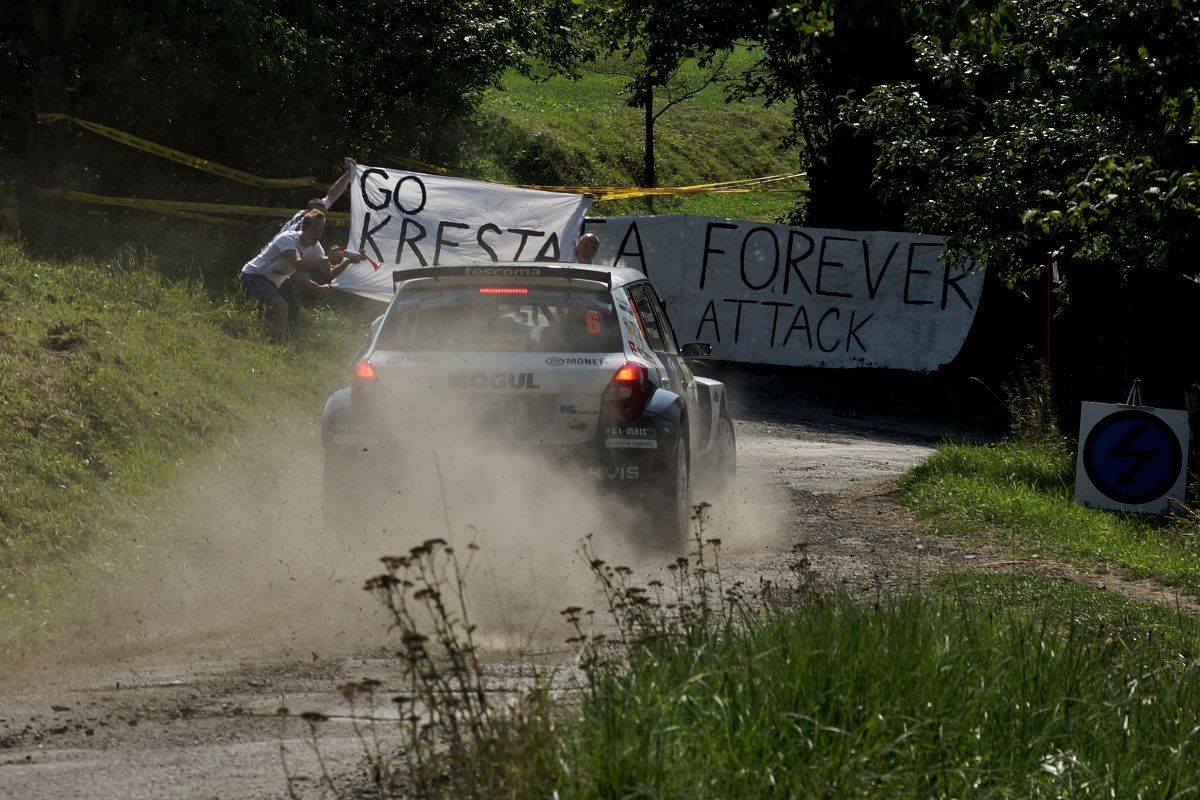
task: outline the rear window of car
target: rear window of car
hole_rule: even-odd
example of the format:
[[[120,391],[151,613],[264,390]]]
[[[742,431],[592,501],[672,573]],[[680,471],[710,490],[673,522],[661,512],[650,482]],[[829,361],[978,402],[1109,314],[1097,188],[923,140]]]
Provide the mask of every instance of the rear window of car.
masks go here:
[[[557,352],[584,353],[616,352],[622,349],[619,325],[609,293],[567,288],[498,286],[494,287],[460,287],[417,287],[403,291],[384,319],[377,348],[388,350],[471,352]]]

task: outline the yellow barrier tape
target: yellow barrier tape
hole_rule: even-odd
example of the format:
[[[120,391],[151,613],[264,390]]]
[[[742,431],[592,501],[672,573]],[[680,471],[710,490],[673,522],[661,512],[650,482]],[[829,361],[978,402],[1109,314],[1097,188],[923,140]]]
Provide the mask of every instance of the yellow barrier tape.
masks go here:
[[[592,195],[599,201],[622,199],[656,195],[669,195],[689,193],[719,193],[735,189],[751,191],[753,187],[775,182],[793,180],[806,177],[806,172],[799,172],[676,187],[627,187],[560,185],[535,185],[515,184],[516,188],[546,191],[566,192]],[[386,159],[411,169],[445,175],[456,175],[446,168],[392,155],[385,155]],[[493,181],[484,181],[501,185],[508,185]]]
[[[161,145],[104,125],[59,113],[38,113],[37,118],[40,123],[68,121],[92,132],[123,144],[193,168],[259,188],[286,188],[309,187],[317,184],[316,178],[310,176],[297,178],[265,178],[226,166]]]
[[[284,219],[289,218],[295,213],[295,209],[202,202],[105,196],[71,190],[37,188],[35,193],[41,198],[132,208],[141,210],[246,227],[258,227],[252,223],[208,216],[204,213],[236,214]],[[326,217],[329,222],[335,224],[349,224],[349,214],[342,212],[327,212]]]
[[[612,199],[609,195],[632,196],[651,195],[656,194],[660,195],[686,193],[704,193],[732,187],[748,188],[753,186],[805,177],[806,173],[796,173],[767,176],[677,187],[610,187],[576,186],[521,185],[520,188],[554,191],[564,191],[595,194],[600,199]]]
[[[398,156],[385,154],[383,157],[388,160],[409,168],[437,174],[448,175],[455,175],[451,171],[445,168],[410,159],[402,158]]]

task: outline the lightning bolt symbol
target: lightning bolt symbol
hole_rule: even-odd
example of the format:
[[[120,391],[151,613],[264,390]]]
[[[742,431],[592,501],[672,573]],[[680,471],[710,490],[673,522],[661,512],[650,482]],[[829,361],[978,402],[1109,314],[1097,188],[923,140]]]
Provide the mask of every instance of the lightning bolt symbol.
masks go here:
[[[1130,484],[1136,477],[1155,456],[1153,451],[1134,448],[1130,447],[1145,430],[1147,426],[1143,423],[1134,427],[1109,451],[1109,455],[1121,458],[1128,458],[1133,459],[1132,463],[1119,473],[1117,477],[1116,486],[1124,486]]]

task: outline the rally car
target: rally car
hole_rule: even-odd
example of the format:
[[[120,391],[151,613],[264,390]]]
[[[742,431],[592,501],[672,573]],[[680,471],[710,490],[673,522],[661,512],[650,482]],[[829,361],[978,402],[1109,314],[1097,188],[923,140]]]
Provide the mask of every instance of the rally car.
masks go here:
[[[712,348],[700,342],[679,346],[663,305],[646,276],[634,269],[570,264],[499,263],[480,266],[441,266],[394,271],[394,295],[354,364],[351,385],[331,394],[322,418],[327,518],[342,515],[349,475],[363,475],[354,465],[367,458],[399,459],[409,437],[439,426],[448,434],[465,432],[538,452],[554,462],[574,465],[604,491],[621,493],[652,519],[654,536],[677,544],[690,531],[693,502],[711,499],[730,486],[736,467],[735,436],[723,383],[693,375],[687,359],[708,356]]]

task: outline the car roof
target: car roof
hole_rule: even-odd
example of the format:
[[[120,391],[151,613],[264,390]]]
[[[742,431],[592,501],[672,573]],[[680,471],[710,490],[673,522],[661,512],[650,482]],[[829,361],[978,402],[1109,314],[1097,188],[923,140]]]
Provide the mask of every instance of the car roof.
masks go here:
[[[629,267],[616,267],[600,264],[586,264],[571,262],[527,262],[503,261],[501,262],[487,262],[480,264],[441,265],[437,267],[418,268],[398,270],[394,273],[395,277],[405,281],[433,275],[444,267],[449,271],[463,268],[500,269],[508,268],[525,269],[536,268],[550,270],[552,275],[555,270],[571,271],[574,277],[580,277],[579,272],[583,271],[599,273],[598,278],[604,280],[599,276],[608,275],[611,288],[619,288],[637,281],[646,280],[646,275],[636,269]]]

